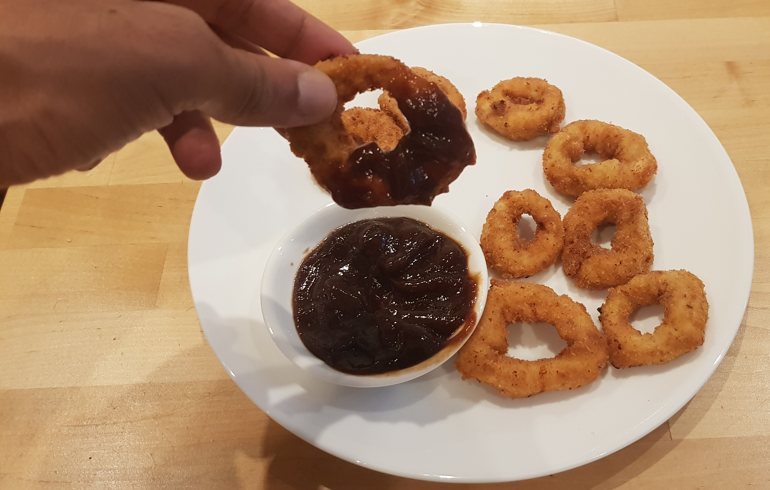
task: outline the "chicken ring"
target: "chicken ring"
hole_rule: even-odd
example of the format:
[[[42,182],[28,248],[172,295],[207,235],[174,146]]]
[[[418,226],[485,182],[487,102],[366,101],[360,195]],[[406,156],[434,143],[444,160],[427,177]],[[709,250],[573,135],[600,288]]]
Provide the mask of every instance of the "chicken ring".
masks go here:
[[[464,379],[474,378],[493,387],[506,397],[515,398],[528,397],[545,391],[574,389],[587,384],[598,378],[608,359],[608,347],[604,337],[597,328],[583,305],[574,301],[565,295],[560,296],[547,286],[523,282],[509,282],[493,280],[482,317],[472,336],[460,350],[455,366]],[[508,323],[546,322],[553,325],[567,346],[553,358],[528,361],[508,356]]]
[[[543,155],[543,167],[547,179],[558,192],[569,197],[577,197],[587,191],[599,188],[637,190],[646,186],[657,172],[657,161],[651,153],[644,137],[632,131],[610,124],[598,121],[582,120],[569,123],[547,142]],[[603,161],[593,164],[575,165],[586,152],[597,153]]]
[[[549,201],[532,189],[521,191],[508,191],[498,200],[490,211],[483,226],[480,243],[489,267],[498,272],[505,278],[519,278],[528,277],[545,269],[557,261],[564,242],[564,229],[560,215],[553,207]],[[534,239],[526,242],[519,234],[518,226],[524,214],[531,215],[537,226]]]
[[[548,133],[556,133],[565,116],[566,109],[561,90],[542,79],[517,77],[512,79],[501,81],[490,90],[482,91],[477,98],[475,112],[479,120],[504,137],[513,141],[527,141]]]
[[[328,191],[341,207],[356,208],[403,204],[417,204],[430,205],[435,196],[448,191],[449,184],[455,180],[466,166],[474,164],[476,157],[473,142],[466,128],[460,111],[436,85],[416,75],[406,65],[392,57],[375,55],[350,55],[319,62],[315,67],[330,77],[336,85],[339,102],[334,113],[324,121],[310,126],[282,129],[281,133],[289,140],[292,152],[306,161],[317,182]],[[385,89],[398,103],[399,109],[409,123],[409,132],[403,136],[392,151],[386,153],[374,142],[359,146],[344,125],[341,116],[345,104],[354,98],[356,94],[377,88]]]
[[[709,308],[704,285],[698,277],[685,270],[671,271],[656,271],[636,276],[626,284],[610,290],[605,303],[600,309],[600,320],[609,345],[611,362],[617,368],[623,368],[666,363],[701,346],[704,341]],[[642,333],[629,323],[628,318],[638,308],[659,303],[663,307],[664,315],[662,322],[652,333]]]
[[[562,263],[565,274],[572,279],[578,287],[588,289],[601,289],[626,283],[635,275],[649,271],[654,259],[652,238],[650,233],[647,210],[642,197],[630,191],[622,189],[606,189],[586,192],[579,197],[564,217],[565,241],[562,253]],[[597,227],[613,223],[617,229],[611,240],[611,249],[604,248],[592,242],[592,234]]]

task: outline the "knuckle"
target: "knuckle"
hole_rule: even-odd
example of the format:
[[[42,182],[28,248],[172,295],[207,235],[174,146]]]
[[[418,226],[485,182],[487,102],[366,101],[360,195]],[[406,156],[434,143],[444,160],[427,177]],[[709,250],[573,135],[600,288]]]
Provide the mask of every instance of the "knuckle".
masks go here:
[[[242,71],[250,75],[238,77],[237,88],[235,91],[235,104],[238,112],[237,117],[244,118],[265,112],[273,98],[273,92],[271,83],[269,83],[268,74],[264,67],[261,63],[256,63]]]
[[[151,27],[139,30],[146,33],[148,38],[141,49],[139,63],[155,60],[153,68],[156,90],[173,114],[185,109],[191,103],[200,103],[200,98],[210,91],[205,85],[216,72],[224,50],[219,38],[199,15],[187,9],[160,4],[155,6],[158,15],[152,17]],[[145,50],[152,51],[148,55]]]

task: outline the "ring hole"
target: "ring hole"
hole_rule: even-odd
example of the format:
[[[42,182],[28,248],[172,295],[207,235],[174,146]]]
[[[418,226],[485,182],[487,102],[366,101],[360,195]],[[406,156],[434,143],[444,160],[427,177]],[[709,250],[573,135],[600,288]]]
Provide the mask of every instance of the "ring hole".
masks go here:
[[[519,220],[517,229],[519,237],[525,242],[529,242],[535,239],[537,228],[537,224],[531,216],[527,214],[523,214]]]
[[[593,152],[586,152],[581,155],[576,158],[578,159],[573,159],[573,164],[577,166],[582,165],[586,165],[597,164],[607,160],[597,153]]]
[[[592,234],[592,243],[606,249],[611,249],[611,242],[616,232],[616,226],[613,224],[605,224],[597,227]]]
[[[547,323],[542,322],[526,323],[509,324],[507,328],[509,332],[507,338],[509,346],[507,356],[523,360],[534,360],[552,358],[559,354],[568,345],[565,341],[559,337],[558,333],[555,327]]]
[[[528,105],[535,104],[543,102],[529,97],[520,96],[516,96],[508,95],[508,99],[515,105]]]
[[[507,90],[503,90],[502,94],[504,98],[503,103],[507,100],[509,102],[515,105],[523,105],[542,104],[545,100],[541,97],[533,97],[525,95],[520,95],[522,92],[516,93],[516,91]]]
[[[358,107],[379,109],[378,98],[383,93],[383,89],[376,89],[374,90],[357,94],[354,99],[348,102],[344,106],[346,110],[354,107]]]
[[[629,322],[632,327],[644,334],[649,333],[653,333],[658,326],[662,323],[664,316],[664,311],[662,306],[658,304],[653,305],[644,306],[634,311],[629,317]]]

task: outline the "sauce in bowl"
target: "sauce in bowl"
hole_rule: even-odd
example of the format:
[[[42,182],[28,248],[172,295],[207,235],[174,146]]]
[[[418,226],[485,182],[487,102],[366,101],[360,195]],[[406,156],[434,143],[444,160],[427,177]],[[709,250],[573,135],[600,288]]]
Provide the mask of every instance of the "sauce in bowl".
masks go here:
[[[295,277],[292,302],[294,321],[301,341],[309,351],[333,368],[344,373],[365,375],[378,374],[401,370],[421,363],[441,350],[463,326],[475,326],[474,306],[477,298],[478,280],[469,273],[467,252],[455,240],[417,220],[405,217],[390,217],[360,220],[338,228],[319,244],[302,262]]]

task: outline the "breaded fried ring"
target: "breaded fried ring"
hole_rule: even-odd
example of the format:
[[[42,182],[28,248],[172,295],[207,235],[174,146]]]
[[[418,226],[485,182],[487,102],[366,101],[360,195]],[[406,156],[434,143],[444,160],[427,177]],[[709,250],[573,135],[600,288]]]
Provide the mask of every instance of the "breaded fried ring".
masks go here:
[[[600,309],[600,320],[609,345],[611,362],[617,368],[623,368],[666,363],[701,346],[704,341],[709,308],[704,285],[698,277],[685,270],[656,271],[636,276],[626,284],[610,290],[606,301]],[[638,308],[659,303],[663,307],[664,315],[662,323],[651,333],[642,334],[629,323],[628,318]]]
[[[565,274],[572,279],[578,287],[588,289],[601,289],[626,283],[635,275],[649,271],[654,259],[653,250],[653,242],[650,232],[646,206],[641,196],[630,191],[622,189],[591,190],[580,196],[564,217],[565,239],[562,255],[562,263]],[[606,249],[592,242],[593,231],[598,227],[607,224],[615,224],[616,231],[611,241],[611,249]]]
[[[606,365],[608,357],[608,350],[606,340],[596,327],[583,305],[574,301],[565,295],[559,296],[552,289],[539,284],[493,280],[482,317],[472,336],[460,350],[455,366],[465,379],[474,378],[497,389],[502,395],[512,398],[528,397],[545,391],[574,389],[594,381]],[[556,357],[531,361],[523,360],[507,356],[509,346],[507,340],[509,323],[528,323],[545,322],[554,326],[567,345]]]
[[[475,112],[479,120],[503,136],[514,141],[527,141],[544,134],[557,132],[566,112],[566,108],[561,90],[542,79],[517,77],[512,79],[501,81],[489,91],[482,91],[477,98]]]
[[[409,123],[401,112],[398,107],[398,102],[386,92],[384,92],[378,97],[378,102],[381,112],[391,118],[396,126],[400,128],[402,132],[402,135],[407,133],[409,130]]]
[[[352,136],[357,145],[363,145],[369,143],[374,142],[385,152],[391,151],[397,146],[405,131],[399,126],[390,114],[377,109],[358,107],[353,107],[342,112],[342,121],[346,129]]]
[[[461,112],[465,120],[467,115],[465,99],[459,91],[448,79],[422,67],[411,67],[412,71],[419,76],[427,80],[436,84],[439,88],[448,98]],[[382,110],[400,114],[400,111],[397,110],[397,104],[393,98],[388,96],[387,93],[383,93],[378,100]]]
[[[637,190],[646,186],[657,171],[657,161],[651,153],[644,137],[632,131],[610,124],[598,121],[582,120],[568,124],[547,142],[543,156],[543,167],[547,179],[558,192],[569,197],[576,197],[589,190],[604,188],[609,189],[621,188],[631,190]],[[575,165],[586,152],[597,153],[604,161],[595,164]]]
[[[352,135],[357,144],[362,145],[367,143],[374,142],[385,152],[391,151],[398,145],[398,141],[409,131],[409,123],[398,108],[398,102],[387,93],[383,92],[378,99],[380,109],[355,107],[345,110],[342,114],[342,120],[345,127]],[[464,120],[466,117],[466,111],[465,100],[456,87],[447,79],[421,67],[412,67],[412,71],[419,76],[436,84],[462,113]]]
[[[436,85],[416,75],[404,64],[392,57],[373,55],[348,55],[320,62],[315,67],[328,75],[335,83],[338,95],[338,104],[334,113],[327,119],[314,125],[280,130],[290,143],[292,152],[307,162],[316,181],[330,193],[337,204],[347,208],[356,208],[403,204],[417,204],[430,205],[435,196],[448,190],[449,184],[456,179],[464,168],[475,163],[475,149],[460,112]],[[388,91],[398,102],[399,109],[409,122],[409,131],[392,151],[385,153],[375,142],[359,146],[350,132],[346,130],[341,117],[345,104],[354,98],[356,94],[377,88]]]
[[[564,229],[560,215],[553,207],[549,201],[532,189],[521,191],[508,191],[498,200],[490,211],[483,226],[480,243],[489,267],[498,272],[505,278],[520,278],[532,276],[552,265],[558,258],[564,244]],[[535,237],[530,241],[523,240],[519,235],[518,226],[524,213],[530,215],[537,225]]]

